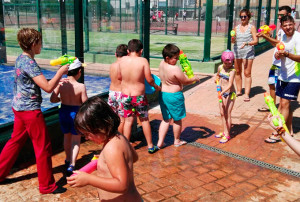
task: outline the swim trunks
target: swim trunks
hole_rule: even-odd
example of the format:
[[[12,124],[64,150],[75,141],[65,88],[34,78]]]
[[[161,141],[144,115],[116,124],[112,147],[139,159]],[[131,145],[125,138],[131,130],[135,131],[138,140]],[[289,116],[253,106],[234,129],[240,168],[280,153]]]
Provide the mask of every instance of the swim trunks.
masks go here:
[[[289,100],[297,100],[300,88],[300,83],[292,82],[286,82],[279,80],[278,81],[276,85],[276,95],[282,98]]]
[[[230,93],[226,92],[221,95],[225,98],[228,98],[226,97],[230,96],[230,99],[233,100],[236,98],[236,93],[234,92],[228,92]]]
[[[159,101],[161,110],[163,117],[164,120],[167,120],[173,118],[174,121],[178,121],[186,117],[186,115],[185,102],[184,104],[185,99],[183,94],[180,90],[179,92],[172,93],[166,92],[160,92],[159,95]]]
[[[132,115],[136,115],[142,118],[148,118],[148,107],[149,107],[148,103],[147,98],[145,95],[135,96],[130,96],[122,94],[121,97],[121,106],[123,110],[123,114],[122,115],[124,118],[134,116]]]
[[[61,104],[61,106],[59,110],[59,118],[62,132],[65,134],[68,133],[70,133],[74,135],[78,135],[78,134],[75,129],[74,125],[74,121],[76,114],[78,111],[80,107],[81,106],[74,106]]]
[[[109,90],[108,105],[112,108],[114,112],[121,116],[122,116],[123,112],[121,105],[121,92],[117,91],[113,91]]]

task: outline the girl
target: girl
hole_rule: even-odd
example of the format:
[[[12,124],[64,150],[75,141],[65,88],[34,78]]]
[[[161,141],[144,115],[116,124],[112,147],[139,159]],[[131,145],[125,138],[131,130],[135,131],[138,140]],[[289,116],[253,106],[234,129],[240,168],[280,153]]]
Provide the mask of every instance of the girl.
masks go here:
[[[48,134],[46,124],[41,109],[42,98],[41,93],[41,89],[48,93],[51,93],[59,83],[62,75],[68,73],[68,65],[63,66],[59,69],[54,77],[49,82],[42,73],[40,68],[34,59],[35,55],[40,54],[42,45],[42,34],[33,28],[23,28],[18,32],[17,39],[23,53],[16,59],[15,66],[14,97],[12,103],[12,109],[14,113],[14,126],[11,138],[6,144],[1,153],[0,158],[0,182],[4,180],[17,158],[18,154],[29,136],[33,144],[36,158],[40,194],[61,193],[65,191],[65,189],[56,185],[52,170],[52,162],[51,158],[52,152],[50,138]],[[68,80],[64,79],[61,81],[64,82]]]
[[[234,29],[237,37],[233,37],[231,42],[235,44],[233,46],[235,58],[236,78],[237,96],[242,96],[242,66],[244,66],[245,90],[244,101],[246,102],[251,100],[249,98],[252,81],[251,74],[252,66],[255,55],[254,49],[254,45],[257,45],[258,41],[256,34],[256,30],[255,26],[251,25],[249,22],[251,15],[250,11],[247,9],[242,9],[240,13],[241,24],[237,25]]]
[[[97,175],[88,174],[80,171],[73,171],[77,174],[67,178],[67,183],[73,187],[79,187],[87,185],[91,185],[97,188],[100,200],[106,201],[110,200],[125,201],[143,201],[135,186],[133,175],[133,163],[137,161],[138,157],[136,152],[129,143],[126,137],[118,133],[118,127],[120,123],[120,118],[111,108],[108,104],[99,97],[95,96],[87,100],[80,108],[75,119],[75,127],[78,132],[82,134],[88,139],[93,141],[99,144],[103,144],[103,149],[98,158]]]
[[[223,52],[221,58],[223,62],[218,68],[218,71],[216,75],[216,80],[220,80],[222,102],[219,103],[221,117],[224,131],[214,137],[221,138],[220,143],[225,143],[230,139],[231,119],[231,111],[232,111],[236,96],[235,91],[234,85],[233,85],[235,74],[235,70],[233,65],[234,59],[234,53],[228,50]]]

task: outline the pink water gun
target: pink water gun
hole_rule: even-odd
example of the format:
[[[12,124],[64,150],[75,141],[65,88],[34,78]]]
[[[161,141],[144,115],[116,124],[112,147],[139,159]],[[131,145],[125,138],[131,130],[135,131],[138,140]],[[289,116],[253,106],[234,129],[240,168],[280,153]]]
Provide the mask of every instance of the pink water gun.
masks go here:
[[[98,157],[94,156],[91,161],[92,162],[90,162],[80,169],[78,170],[84,172],[91,174],[89,173],[91,173],[97,169],[97,167]],[[70,176],[72,176],[76,175],[75,173]]]

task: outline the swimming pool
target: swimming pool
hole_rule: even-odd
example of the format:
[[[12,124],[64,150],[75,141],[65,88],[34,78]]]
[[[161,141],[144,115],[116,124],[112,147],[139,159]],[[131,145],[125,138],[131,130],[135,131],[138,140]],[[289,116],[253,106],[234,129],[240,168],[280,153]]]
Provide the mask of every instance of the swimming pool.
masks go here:
[[[0,65],[0,125],[14,121],[14,115],[11,106],[11,102],[13,97],[14,75],[14,67],[10,66]],[[107,92],[109,89],[110,82],[110,78],[106,77],[90,75],[85,75],[84,79],[87,91],[88,98],[92,96]],[[52,95],[47,93],[42,90],[42,94],[43,100],[41,108],[42,111],[45,111],[49,109],[59,105],[61,103],[50,103],[50,96]],[[51,79],[55,75],[56,71],[47,70],[43,69],[42,71],[44,75],[47,79]]]

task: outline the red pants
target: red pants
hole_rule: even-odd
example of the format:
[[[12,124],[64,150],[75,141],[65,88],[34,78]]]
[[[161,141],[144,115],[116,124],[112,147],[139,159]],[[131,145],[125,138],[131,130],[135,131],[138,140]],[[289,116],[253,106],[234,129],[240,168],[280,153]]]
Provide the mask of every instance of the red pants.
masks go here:
[[[51,159],[52,151],[50,139],[48,134],[45,121],[41,110],[25,111],[15,111],[13,108],[14,116],[15,114],[13,132],[10,140],[6,144],[1,153],[0,158],[0,181],[5,179],[4,178],[8,175],[11,168],[15,162],[20,151],[29,136],[33,144],[36,160],[38,177],[39,183],[39,187],[40,193],[45,194],[53,192],[57,187],[53,176],[52,169],[52,161]]]

